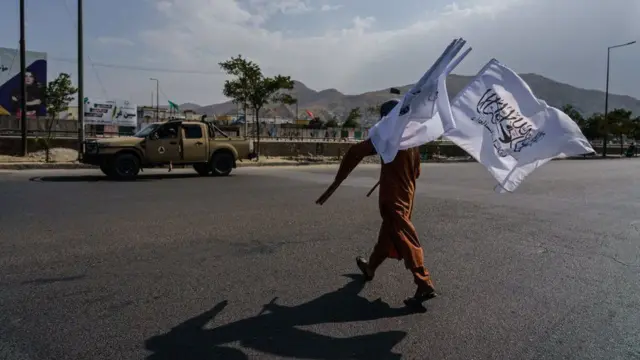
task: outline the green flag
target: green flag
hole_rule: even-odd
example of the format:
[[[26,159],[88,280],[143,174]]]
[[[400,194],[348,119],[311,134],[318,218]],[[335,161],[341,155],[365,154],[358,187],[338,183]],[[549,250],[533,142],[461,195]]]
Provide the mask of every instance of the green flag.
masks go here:
[[[179,111],[179,106],[171,101],[168,101],[169,105],[169,109],[173,109],[174,110]]]

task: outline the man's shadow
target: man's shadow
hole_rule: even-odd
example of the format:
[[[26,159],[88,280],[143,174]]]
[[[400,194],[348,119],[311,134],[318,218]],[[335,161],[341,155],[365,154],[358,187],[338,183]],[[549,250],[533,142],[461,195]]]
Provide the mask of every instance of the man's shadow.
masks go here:
[[[206,312],[179,324],[166,334],[151,337],[145,341],[146,349],[153,352],[147,359],[152,360],[185,359],[218,359],[239,360],[250,359],[245,353],[239,350],[225,346],[238,341],[241,347],[252,349],[263,353],[286,357],[312,359],[378,359],[382,360],[401,359],[401,354],[393,353],[392,349],[406,336],[406,332],[392,331],[342,338],[317,334],[297,327],[318,324],[364,321],[403,316],[413,313],[410,309],[404,308],[395,309],[380,300],[370,301],[358,295],[365,285],[361,275],[344,275],[352,279],[344,287],[303,304],[290,307],[275,304],[276,297],[270,303],[263,306],[262,312],[255,316],[209,329],[205,329],[206,325],[228,305],[226,300]]]

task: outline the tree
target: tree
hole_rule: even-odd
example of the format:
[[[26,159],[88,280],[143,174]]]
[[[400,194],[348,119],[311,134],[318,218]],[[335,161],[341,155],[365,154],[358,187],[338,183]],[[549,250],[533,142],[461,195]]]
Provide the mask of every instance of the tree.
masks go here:
[[[624,152],[624,138],[632,133],[633,127],[632,112],[628,110],[622,109],[616,109],[608,114],[607,119],[609,129],[610,133],[616,137],[620,142],[620,146],[621,154],[625,153]]]
[[[265,106],[271,103],[295,104],[296,100],[289,94],[281,92],[283,90],[291,90],[294,86],[294,82],[287,76],[277,75],[273,77],[265,77],[257,64],[239,55],[237,57],[233,57],[229,60],[219,64],[226,73],[235,77],[235,79],[225,81],[223,92],[225,96],[232,98],[235,103],[242,105],[245,110],[245,118],[246,116],[246,108],[251,107],[254,111],[257,141],[256,148],[256,157],[259,158],[260,134],[259,112]]]
[[[342,126],[344,128],[354,128],[358,126],[359,124],[358,120],[361,118],[361,111],[359,107],[358,107],[351,109],[351,110]]]
[[[233,103],[242,106],[245,118],[245,123],[248,124],[247,113],[247,109],[249,106],[249,98],[251,95],[251,87],[250,85],[254,78],[260,76],[260,69],[258,65],[253,62],[238,55],[237,57],[233,57],[229,60],[219,63],[219,65],[227,74],[235,77],[234,79],[225,81],[223,89],[223,94],[227,97],[232,99]],[[245,133],[245,137],[250,134]],[[245,130],[248,128],[245,126]]]
[[[44,138],[40,138],[39,141],[44,145],[46,157],[44,161],[49,162],[50,160],[50,150],[51,140],[54,134],[53,130],[58,121],[58,115],[67,109],[78,89],[72,85],[70,74],[64,73],[60,73],[56,79],[48,83],[45,91],[47,115],[45,118],[45,123],[46,133]],[[83,109],[78,109],[78,111],[83,111]]]
[[[288,105],[295,104],[296,100],[289,94],[281,92],[284,90],[291,90],[294,86],[293,80],[288,76],[277,75],[273,77],[266,77],[260,72],[258,76],[250,77],[250,83],[251,93],[249,97],[249,103],[252,107],[254,111],[255,119],[257,126],[257,138],[256,155],[259,160],[260,148],[260,135],[259,112],[263,107],[272,103],[280,103]]]
[[[627,136],[632,139],[636,141],[640,140],[640,116],[636,117],[631,120],[630,132]]]
[[[309,123],[308,126],[308,128],[317,129],[319,129],[323,127],[324,126],[324,122],[318,117],[314,117]]]
[[[581,129],[581,130],[585,128],[587,124],[586,120],[580,112],[574,107],[570,104],[565,104],[567,105],[563,106],[561,110],[571,118]]]
[[[338,124],[338,120],[336,116],[334,115],[325,123],[325,127],[328,128],[335,128],[339,126]]]
[[[581,129],[586,138],[590,140],[596,139],[603,138],[605,133],[604,119],[603,115],[599,113],[595,113],[585,120],[585,126]]]

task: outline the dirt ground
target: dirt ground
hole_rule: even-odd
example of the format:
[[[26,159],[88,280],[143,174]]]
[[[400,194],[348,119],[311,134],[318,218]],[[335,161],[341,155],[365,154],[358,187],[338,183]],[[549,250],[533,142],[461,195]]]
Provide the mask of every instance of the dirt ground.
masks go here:
[[[0,155],[0,163],[14,163],[37,162],[45,162],[46,158],[46,154],[44,150],[36,152],[30,153],[25,157],[4,155]],[[64,148],[55,148],[50,150],[50,162],[76,162],[79,153],[75,150]]]

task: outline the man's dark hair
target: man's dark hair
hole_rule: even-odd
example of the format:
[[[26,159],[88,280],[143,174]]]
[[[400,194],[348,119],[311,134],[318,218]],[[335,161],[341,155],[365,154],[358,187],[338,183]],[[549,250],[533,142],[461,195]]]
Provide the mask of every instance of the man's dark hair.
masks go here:
[[[383,103],[380,107],[380,118],[381,118],[389,114],[394,107],[400,102],[396,99],[392,99]]]

